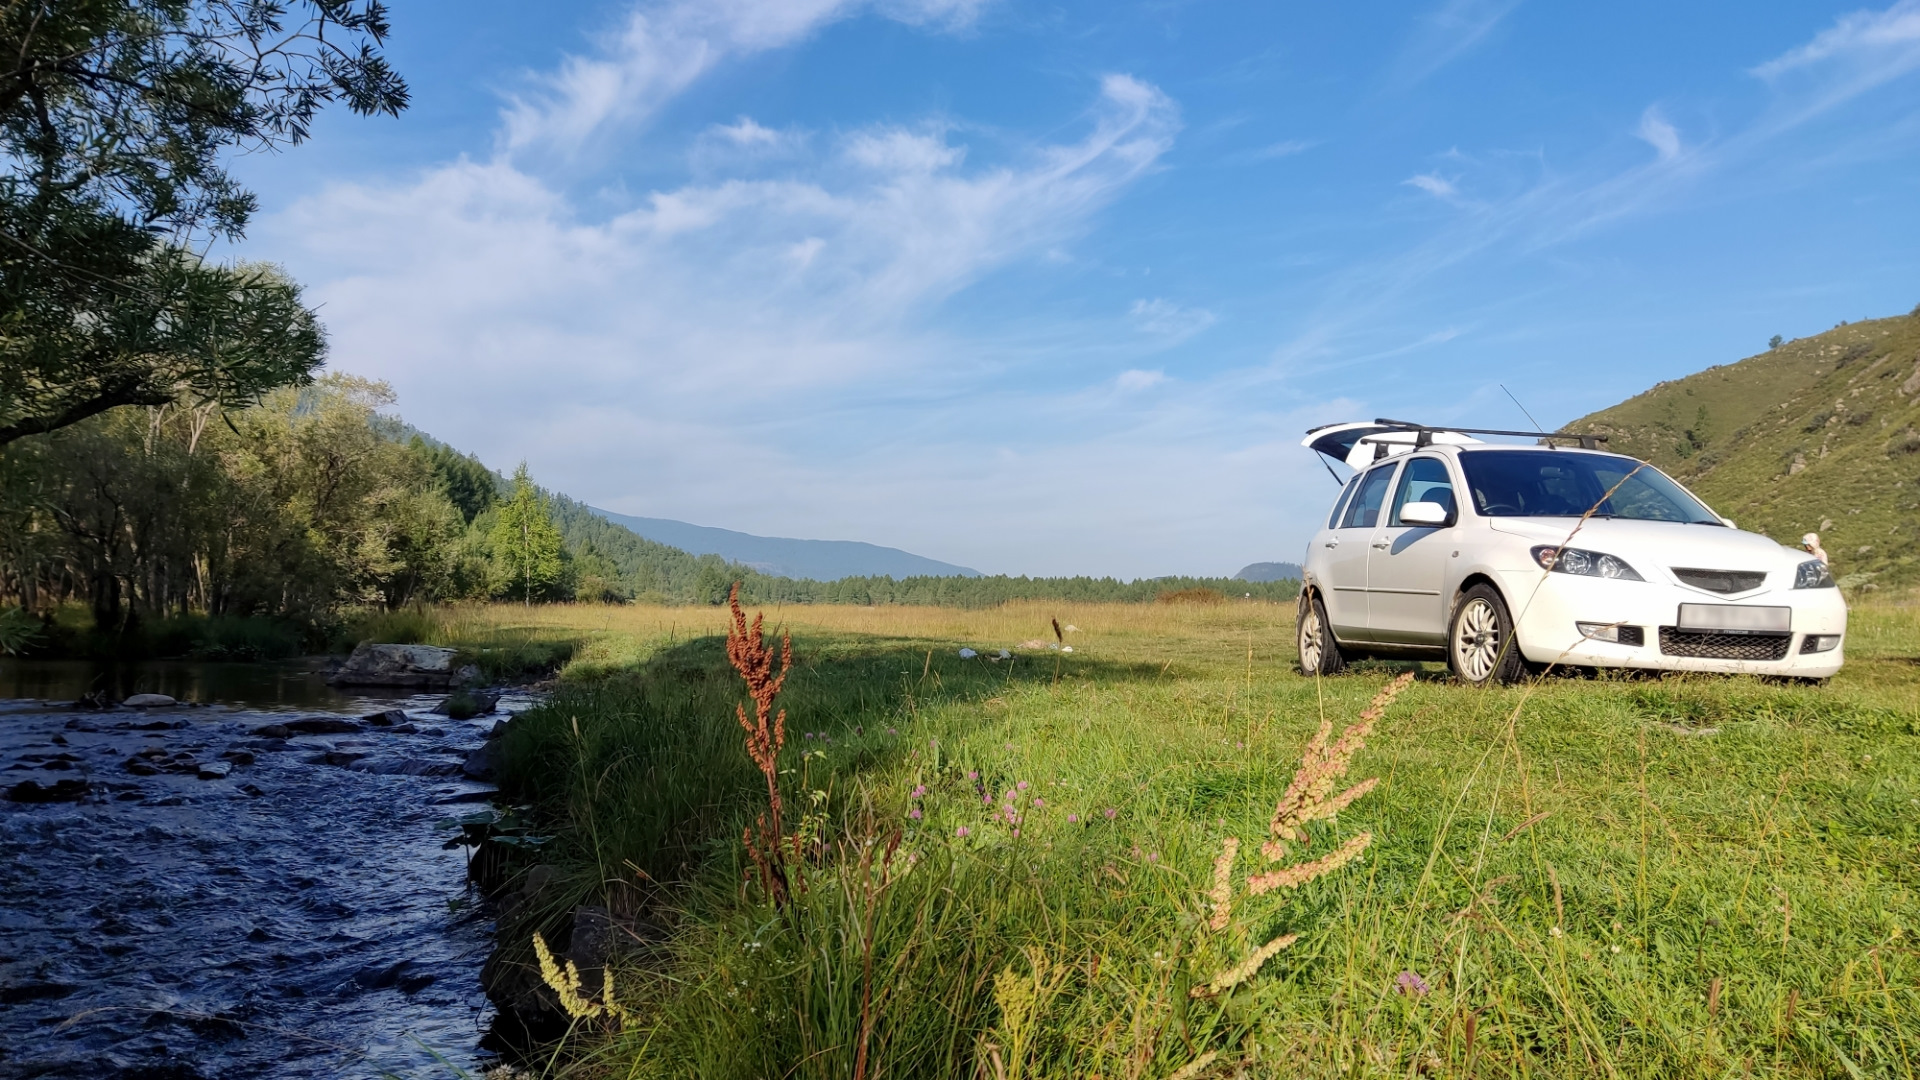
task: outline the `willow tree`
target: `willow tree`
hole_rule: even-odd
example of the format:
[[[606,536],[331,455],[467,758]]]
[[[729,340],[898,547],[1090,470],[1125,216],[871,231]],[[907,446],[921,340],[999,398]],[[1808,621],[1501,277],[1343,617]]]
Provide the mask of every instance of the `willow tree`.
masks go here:
[[[240,405],[277,386],[305,382],[324,357],[323,339],[297,288],[273,272],[210,265],[190,253],[210,239],[239,239],[258,201],[221,164],[227,153],[272,150],[304,141],[319,110],[337,100],[358,114],[396,114],[407,104],[407,88],[379,51],[390,27],[380,0],[20,0],[0,5],[0,445],[60,428],[121,405]]]

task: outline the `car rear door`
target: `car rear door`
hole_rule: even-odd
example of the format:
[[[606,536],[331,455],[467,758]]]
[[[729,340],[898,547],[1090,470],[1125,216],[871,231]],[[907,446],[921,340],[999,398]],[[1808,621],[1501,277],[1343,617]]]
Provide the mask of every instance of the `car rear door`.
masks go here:
[[[1335,527],[1322,542],[1321,565],[1325,567],[1321,593],[1332,629],[1340,640],[1372,641],[1368,604],[1368,545],[1379,528],[1398,461],[1380,463],[1364,474]]]
[[[1446,614],[1443,591],[1449,551],[1454,547],[1458,515],[1454,484],[1446,460],[1434,454],[1411,457],[1403,466],[1391,500],[1381,518],[1381,524],[1370,539],[1367,578],[1370,629],[1374,641],[1421,645],[1444,644]],[[1400,511],[1408,502],[1438,502],[1451,511],[1454,524],[1442,527],[1410,525],[1400,522]]]

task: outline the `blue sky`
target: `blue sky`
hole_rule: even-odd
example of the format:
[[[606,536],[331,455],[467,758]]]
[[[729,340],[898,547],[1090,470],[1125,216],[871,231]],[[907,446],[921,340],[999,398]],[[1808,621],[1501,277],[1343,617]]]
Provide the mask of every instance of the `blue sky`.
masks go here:
[[[996,573],[1226,574],[1253,560],[1296,559],[1335,486],[1297,439],[1309,425],[1383,415],[1487,426],[1524,424],[1503,383],[1545,424],[1561,423],[1671,378],[1848,320],[1906,312],[1920,296],[1920,0],[1875,7],[1816,2],[1569,5],[1503,0],[1352,4],[973,0],[722,0],[550,5],[465,0],[398,4],[391,54],[414,88],[415,106],[396,121],[329,115],[308,146],[238,163],[264,204],[241,254],[285,264],[323,308],[335,369],[389,380],[407,419],[504,470],[524,459],[544,484],[615,511],[779,535],[869,540]]]

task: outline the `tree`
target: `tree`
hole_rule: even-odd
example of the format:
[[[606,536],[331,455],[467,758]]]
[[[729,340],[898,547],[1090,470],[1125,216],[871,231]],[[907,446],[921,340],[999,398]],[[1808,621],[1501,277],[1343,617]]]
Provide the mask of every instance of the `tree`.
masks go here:
[[[519,590],[526,604],[560,579],[562,540],[545,498],[531,482],[526,465],[523,461],[514,474],[512,495],[499,506],[490,536],[495,564],[495,586],[507,596]]]
[[[356,114],[397,113],[407,105],[407,87],[378,51],[390,28],[380,0],[20,0],[0,6],[0,334],[0,445],[66,426],[122,404],[246,405],[272,387],[306,381],[323,357],[318,325],[291,284],[266,271],[208,266],[190,252],[203,239],[240,237],[257,201],[220,166],[225,152],[269,150],[302,142],[321,107],[341,100]]]
[[[1781,335],[1777,334],[1771,337],[1768,343],[1770,349],[1776,349],[1782,345],[1784,340]]]

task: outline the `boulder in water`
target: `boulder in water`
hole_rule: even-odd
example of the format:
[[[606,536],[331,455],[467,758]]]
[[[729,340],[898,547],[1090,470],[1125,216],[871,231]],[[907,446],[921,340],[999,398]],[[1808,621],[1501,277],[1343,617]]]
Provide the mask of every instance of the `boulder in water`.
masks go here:
[[[6,798],[14,802],[31,803],[45,803],[63,801],[78,801],[88,794],[90,787],[87,781],[69,778],[57,781],[45,787],[33,780],[24,781],[13,785],[6,790]]]
[[[355,648],[345,663],[330,677],[329,682],[335,685],[395,686],[429,689],[444,689],[451,685],[456,673],[452,663],[457,652],[450,648],[420,645],[362,643]]]
[[[120,704],[133,708],[151,708],[170,707],[178,704],[175,698],[167,695],[152,693],[134,694],[126,699]]]

